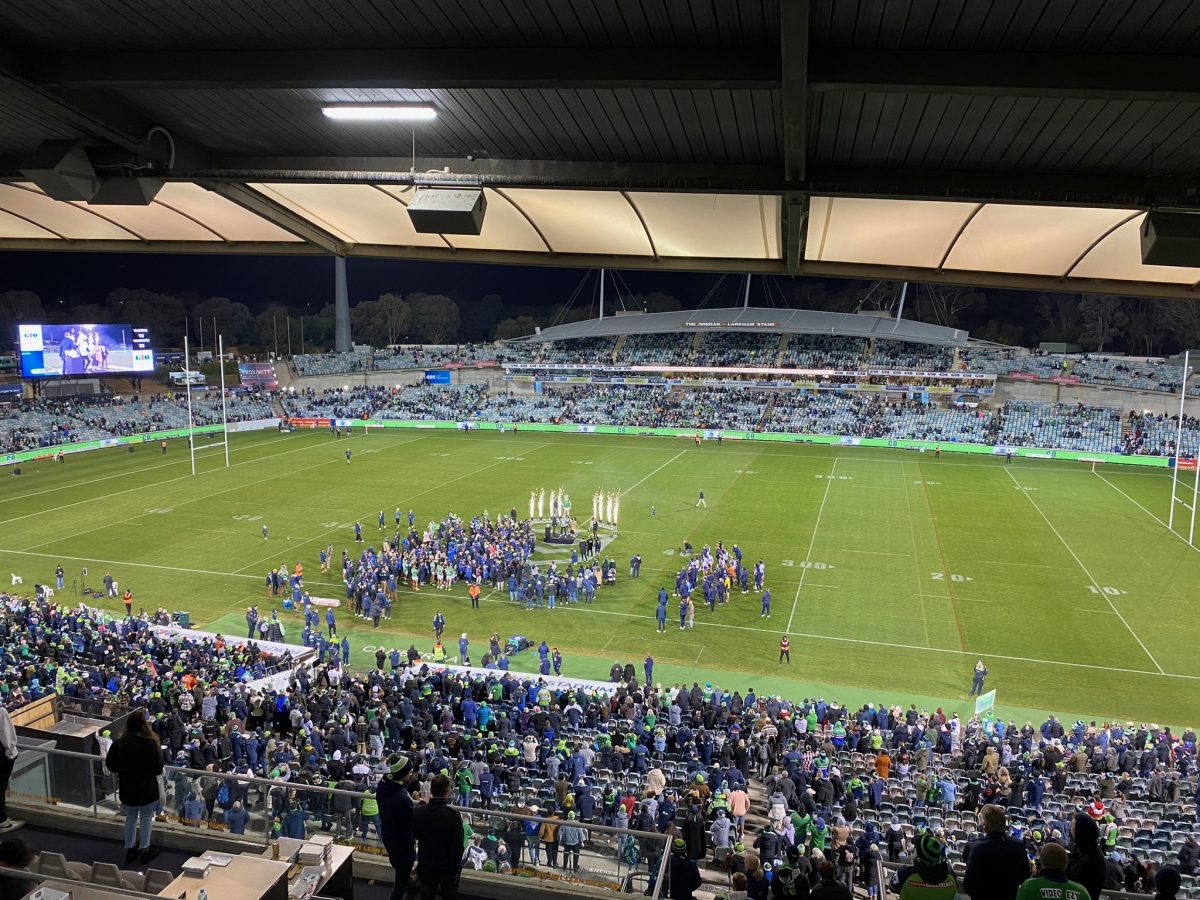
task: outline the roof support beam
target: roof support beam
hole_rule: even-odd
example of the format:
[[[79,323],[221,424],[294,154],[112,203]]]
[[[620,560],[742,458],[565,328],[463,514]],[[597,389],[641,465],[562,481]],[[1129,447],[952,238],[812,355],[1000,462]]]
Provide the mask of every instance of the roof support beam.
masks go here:
[[[1145,207],[1159,205],[1176,205],[1188,208],[1200,206],[1200,178],[1172,179],[1024,172],[1010,172],[860,167],[819,167],[811,170],[803,189],[815,194],[904,199],[932,199],[1110,207]]]
[[[809,194],[790,191],[784,194],[784,201],[781,208],[783,217],[783,254],[787,275],[798,275],[803,262],[809,205]]]
[[[50,86],[85,86],[107,88],[214,88],[267,89],[398,88],[639,88],[777,88],[780,65],[769,48],[549,48],[523,47],[519,48],[435,48],[316,50],[82,52],[51,54],[29,53],[18,59],[16,68],[28,79]]]
[[[417,158],[414,172],[411,159],[400,157],[337,158],[332,157],[215,158],[205,170],[172,172],[174,180],[339,182],[407,185],[457,179],[484,186],[609,188],[631,190],[714,191],[724,192],[778,190],[784,186],[777,166],[736,164],[642,163],[509,159]]]
[[[137,110],[101,91],[85,88],[59,90],[31,79],[7,66],[12,60],[5,56],[0,67],[0,82],[14,85],[37,96],[40,101],[53,107],[55,114],[87,134],[111,145],[108,149],[119,148],[145,161],[165,165],[171,153],[165,141],[149,135],[149,129],[156,123]],[[207,164],[207,158],[203,151],[181,138],[173,135],[174,163],[178,166],[197,166]],[[113,152],[114,160],[121,155]]]
[[[815,92],[920,93],[1041,98],[1045,97],[1114,100],[1200,100],[1200,73],[1193,57],[1054,53],[940,51],[871,49],[813,48],[810,72],[810,89]]]
[[[311,244],[337,256],[345,256],[351,246],[288,208],[242,184],[197,182],[200,186],[210,190]]]
[[[1102,99],[1200,99],[1200,70],[1190,57],[1018,52],[982,52],[808,47],[808,0],[787,0],[781,3],[781,54],[770,47],[731,48],[660,48],[650,53],[641,48],[523,48],[363,50],[65,52],[61,53],[5,52],[3,66],[27,83],[54,88],[220,88],[263,89],[406,88],[756,88],[789,90],[789,82],[815,92],[924,93]]]
[[[781,11],[780,50],[782,78],[782,124],[785,182],[794,183],[805,178],[808,114],[809,47],[809,0],[780,0]]]

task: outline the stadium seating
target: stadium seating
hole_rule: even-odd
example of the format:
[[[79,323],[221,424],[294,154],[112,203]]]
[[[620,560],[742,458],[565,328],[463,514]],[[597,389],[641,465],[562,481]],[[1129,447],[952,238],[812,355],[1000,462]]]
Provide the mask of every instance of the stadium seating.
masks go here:
[[[776,363],[781,339],[780,335],[751,333],[705,332],[696,361],[697,365],[741,367],[773,367]]]
[[[849,371],[859,371],[863,370],[867,349],[867,342],[863,339],[840,336],[795,334],[787,337],[787,344],[780,361],[781,367],[794,368],[834,369]]]
[[[1008,402],[1001,412],[1002,422],[997,442],[1003,445],[1029,447],[1049,447],[1079,451],[1122,452],[1122,433],[1119,413],[1111,408],[1058,403]]]
[[[691,342],[687,337],[672,333],[666,334],[636,334],[628,336],[618,350],[615,361],[619,365],[688,365],[691,355]]]
[[[291,358],[298,376],[346,374],[370,370],[373,353],[370,348],[357,348],[351,351],[340,353],[335,352],[312,354],[297,354]]]
[[[942,372],[950,371],[954,361],[954,353],[952,348],[910,342],[875,339],[867,361],[867,368],[906,369]]]
[[[186,396],[158,394],[145,397],[125,397],[103,394],[31,402],[0,412],[0,447],[6,452],[43,448],[67,443],[141,434],[168,429],[187,427],[188,421]],[[229,422],[275,417],[267,392],[232,390],[227,393],[226,405]],[[219,393],[192,394],[193,420],[197,426],[221,421],[221,402]]]

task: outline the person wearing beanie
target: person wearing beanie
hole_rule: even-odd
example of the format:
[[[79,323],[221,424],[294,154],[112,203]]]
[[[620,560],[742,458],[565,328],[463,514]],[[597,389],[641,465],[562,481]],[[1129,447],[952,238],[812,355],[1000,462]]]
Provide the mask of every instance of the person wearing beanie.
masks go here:
[[[1178,869],[1172,866],[1166,866],[1159,869],[1154,879],[1155,890],[1154,895],[1154,900],[1175,900],[1177,894],[1180,889],[1182,881],[1181,875]]]
[[[403,900],[407,893],[416,856],[412,826],[413,804],[411,789],[416,777],[416,770],[407,756],[394,752],[384,761],[388,771],[377,787],[375,801],[378,808],[380,837],[395,873],[395,885],[391,896],[393,900]]]
[[[428,804],[414,811],[412,817],[412,830],[418,845],[418,874],[422,898],[431,898],[439,892],[444,900],[458,900],[459,873],[466,842],[462,817],[450,806],[451,784],[448,775],[438,774],[432,780],[430,788],[431,796]]]
[[[790,844],[785,851],[785,862],[774,870],[771,882],[771,895],[774,900],[803,900],[809,896],[811,884],[808,875],[808,869],[801,869],[800,864],[809,862],[803,855],[800,848]]]
[[[1071,879],[1084,887],[1092,900],[1098,898],[1103,887],[1106,874],[1106,867],[1099,841],[1099,829],[1096,821],[1088,813],[1076,813],[1071,824],[1072,847],[1066,872]]]
[[[688,857],[686,840],[677,837],[672,843],[669,865],[669,900],[693,900],[693,893],[701,884],[701,878],[697,861]]]
[[[952,900],[959,890],[957,880],[945,862],[943,845],[933,833],[926,831],[917,837],[915,843],[915,864],[904,867],[896,875],[893,885],[901,900]]]
[[[1038,874],[1023,883],[1017,894],[1017,900],[1098,900],[1091,897],[1084,886],[1074,881],[1069,880],[1067,875],[1068,857],[1067,851],[1059,844],[1049,843],[1042,847],[1039,856]]]
[[[978,818],[980,827],[985,836],[967,846],[963,890],[974,900],[1013,900],[1018,890],[1029,874],[1029,863],[1023,843],[1007,835],[1006,811],[1000,806],[988,804],[981,808]]]

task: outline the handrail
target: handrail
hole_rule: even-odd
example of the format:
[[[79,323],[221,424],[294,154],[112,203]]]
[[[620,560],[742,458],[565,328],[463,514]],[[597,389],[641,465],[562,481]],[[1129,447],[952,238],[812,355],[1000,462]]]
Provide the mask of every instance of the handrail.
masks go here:
[[[366,795],[361,791],[347,791],[342,788],[300,784],[296,782],[260,778],[256,775],[243,775],[233,772],[212,772],[208,769],[195,769],[178,766],[163,766],[163,775],[182,774],[195,778],[204,778],[234,781],[241,785],[258,785],[268,792],[279,787],[287,787],[293,790],[325,794],[331,797],[348,797],[360,800]],[[667,834],[628,828],[621,828],[563,818],[551,822],[559,826],[568,823],[589,833],[618,835],[641,840],[661,841],[664,846],[664,861],[670,852]],[[503,810],[447,804],[460,815],[489,817],[518,822],[549,822],[545,816],[523,815]],[[73,750],[61,750],[57,748],[20,748],[20,752],[85,760],[90,764],[103,763],[102,757]],[[92,809],[96,806],[95,781],[92,781]],[[265,831],[270,841],[270,817]]]
[[[260,785],[270,789],[284,786],[307,792],[321,793],[333,796],[348,796],[361,801],[365,792],[347,790],[321,785],[312,785],[268,779],[257,776],[165,765],[164,774],[181,773],[194,777],[235,781],[239,784],[247,783]],[[599,833],[631,836],[635,838],[667,841],[666,834],[632,829],[623,829],[575,820],[558,819],[552,824],[570,824],[585,830]],[[453,810],[470,815],[483,815],[517,821],[535,820],[541,822],[548,821],[546,817],[513,813],[501,810],[476,807],[464,807],[453,804],[448,804]],[[21,752],[37,753],[86,760],[90,763],[104,763],[103,759],[97,755],[54,748],[36,748],[21,748]]]

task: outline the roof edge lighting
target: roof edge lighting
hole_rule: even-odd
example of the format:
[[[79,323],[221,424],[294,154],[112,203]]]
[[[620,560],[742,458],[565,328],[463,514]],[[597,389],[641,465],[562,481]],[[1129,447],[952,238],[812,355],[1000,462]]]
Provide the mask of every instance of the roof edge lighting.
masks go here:
[[[327,118],[344,121],[427,121],[435,119],[437,115],[437,109],[431,105],[413,104],[343,104],[322,107],[322,113]]]

